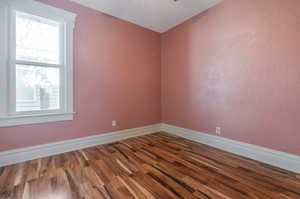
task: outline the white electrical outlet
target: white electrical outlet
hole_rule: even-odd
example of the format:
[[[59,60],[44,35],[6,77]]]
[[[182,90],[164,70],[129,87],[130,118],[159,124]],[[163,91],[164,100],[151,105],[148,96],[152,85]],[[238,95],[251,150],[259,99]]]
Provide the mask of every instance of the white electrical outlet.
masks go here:
[[[221,135],[221,127],[216,127],[216,134]]]
[[[112,125],[113,127],[117,126],[117,121],[115,120],[112,121]]]

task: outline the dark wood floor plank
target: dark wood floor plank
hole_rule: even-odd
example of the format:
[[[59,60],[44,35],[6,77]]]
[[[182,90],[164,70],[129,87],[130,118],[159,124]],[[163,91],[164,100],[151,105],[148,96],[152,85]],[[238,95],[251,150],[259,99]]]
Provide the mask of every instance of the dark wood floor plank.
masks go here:
[[[43,198],[84,199],[300,199],[300,175],[295,173],[278,168],[233,154],[229,153],[198,143],[162,132],[154,134],[137,137],[109,144],[92,147],[75,151],[0,168],[0,199],[38,199]]]

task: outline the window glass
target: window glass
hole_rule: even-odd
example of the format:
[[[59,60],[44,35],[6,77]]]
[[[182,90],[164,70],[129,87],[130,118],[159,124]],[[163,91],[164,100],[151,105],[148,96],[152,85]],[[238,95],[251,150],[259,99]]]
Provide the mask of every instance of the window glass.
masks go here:
[[[26,68],[22,67],[18,67],[18,68],[16,71],[16,86],[18,91],[16,97],[18,102],[36,101],[36,91],[35,87],[34,87],[28,83],[27,84],[26,78],[29,76],[28,71]]]
[[[16,59],[19,60],[35,62],[39,62],[51,64],[60,64],[59,55],[60,31],[60,24],[56,22],[40,17],[27,14],[21,12],[17,12],[16,15]]]
[[[17,65],[16,68],[16,111],[26,111],[49,110],[60,109],[60,89],[59,82],[59,68],[53,68],[33,66],[23,65]]]

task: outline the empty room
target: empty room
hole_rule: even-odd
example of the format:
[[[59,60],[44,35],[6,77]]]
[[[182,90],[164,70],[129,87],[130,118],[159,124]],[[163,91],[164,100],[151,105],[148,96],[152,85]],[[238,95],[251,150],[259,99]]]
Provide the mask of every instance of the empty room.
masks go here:
[[[0,0],[0,199],[300,199],[300,0]]]

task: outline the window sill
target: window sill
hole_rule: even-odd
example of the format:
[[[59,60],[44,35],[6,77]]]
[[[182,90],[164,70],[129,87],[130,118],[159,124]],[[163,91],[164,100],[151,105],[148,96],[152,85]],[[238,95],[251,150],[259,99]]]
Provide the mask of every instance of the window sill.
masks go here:
[[[37,115],[32,115],[18,116],[14,116],[10,117],[0,118],[0,127],[8,127],[15,126],[28,125],[46,123],[64,121],[68,121],[73,120],[74,116],[75,113],[71,112],[73,113],[56,113]]]

